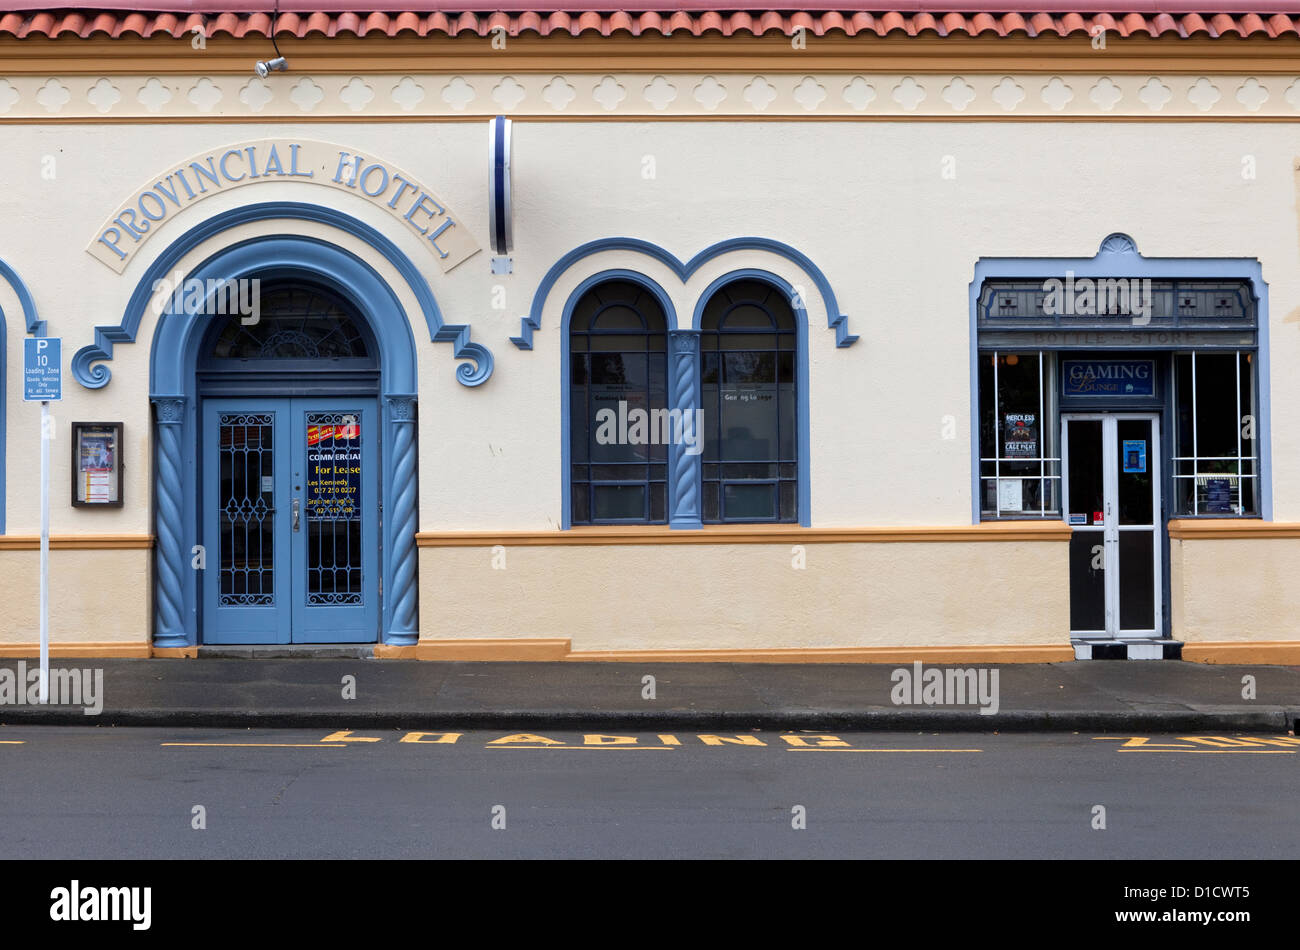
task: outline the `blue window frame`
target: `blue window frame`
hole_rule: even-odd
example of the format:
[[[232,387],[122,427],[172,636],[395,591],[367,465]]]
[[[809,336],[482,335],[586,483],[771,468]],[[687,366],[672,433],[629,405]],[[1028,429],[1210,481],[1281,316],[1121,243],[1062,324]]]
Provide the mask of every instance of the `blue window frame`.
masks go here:
[[[778,288],[762,280],[740,279],[718,288],[706,302],[700,324],[701,384],[704,436],[702,487],[704,523],[767,522],[794,522],[798,521],[799,469],[797,324],[790,300]]]
[[[1259,516],[1264,466],[1255,436],[1259,399],[1255,368],[1264,352],[1258,345],[1266,329],[1256,317],[1262,305],[1248,279],[1110,277],[1094,268],[1085,278],[1068,262],[1056,272],[1066,275],[1037,280],[987,279],[980,288],[976,316],[979,417],[979,512],[981,519],[1061,518],[1060,412],[1124,408],[1162,410],[1167,438],[1165,497],[1171,499],[1170,516]],[[1125,392],[1082,389],[1071,383],[1071,371],[1094,361],[1148,362],[1154,370],[1148,389]]]
[[[1169,513],[1182,517],[1240,515],[1272,520],[1271,410],[1268,290],[1258,258],[1149,258],[1141,254],[1131,236],[1115,232],[1104,239],[1093,258],[980,258],[970,288],[971,390],[972,520],[978,524],[986,494],[981,489],[981,391],[981,362],[996,354],[1037,350],[1147,352],[1172,380],[1162,423],[1173,451],[1162,496],[1173,500]],[[1200,403],[1202,353],[1216,383],[1215,412],[1202,413]],[[1135,279],[1147,303],[1140,314],[1131,306]],[[1203,450],[1198,439],[1203,424],[1215,432]],[[1192,361],[1182,356],[1195,348],[1196,379],[1192,380]],[[1121,280],[1129,284],[1127,310]],[[1210,359],[1214,353],[1228,354],[1228,361]],[[1045,422],[1055,425],[1054,417],[1044,409]],[[1195,397],[1190,413],[1181,408]],[[1080,304],[1095,312],[1085,317]]]
[[[667,447],[654,422],[656,409],[662,414],[667,404],[667,320],[662,304],[646,287],[629,280],[610,279],[591,286],[576,303],[569,324],[570,374],[570,495],[572,524],[667,523]]]

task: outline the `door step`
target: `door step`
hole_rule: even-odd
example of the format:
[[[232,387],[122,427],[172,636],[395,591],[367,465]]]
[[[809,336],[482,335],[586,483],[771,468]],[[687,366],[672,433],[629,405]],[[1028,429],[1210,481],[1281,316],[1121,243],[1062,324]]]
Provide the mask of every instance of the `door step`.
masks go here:
[[[201,645],[198,649],[198,658],[225,659],[269,659],[292,658],[343,659],[368,659],[374,657],[374,644],[277,644],[273,645]]]
[[[1084,639],[1072,638],[1071,643],[1077,660],[1129,659],[1134,660],[1163,659],[1181,659],[1182,642],[1171,639],[1134,638],[1130,639]]]

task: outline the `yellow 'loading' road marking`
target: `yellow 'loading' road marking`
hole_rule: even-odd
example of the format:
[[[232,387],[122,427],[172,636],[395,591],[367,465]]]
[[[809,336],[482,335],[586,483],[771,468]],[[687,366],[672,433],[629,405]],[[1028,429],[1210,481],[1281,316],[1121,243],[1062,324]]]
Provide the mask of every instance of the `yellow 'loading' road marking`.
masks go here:
[[[301,744],[279,743],[247,743],[193,742],[189,743],[177,742],[164,742],[159,745],[166,747],[271,747],[280,748],[348,748],[342,744],[335,744],[305,743]]]
[[[1182,752],[1196,754],[1217,753],[1296,754],[1296,748],[1258,748],[1262,746],[1300,746],[1300,738],[1289,736],[1255,737],[1203,736],[1177,736],[1174,742],[1152,742],[1149,737],[1102,736],[1093,737],[1094,741],[1120,741],[1124,743],[1115,750],[1121,752]]]
[[[1121,747],[1115,751],[1124,752],[1180,752],[1192,754],[1296,754],[1295,750],[1269,749],[1205,749],[1183,748],[1125,748]]]
[[[490,745],[484,745],[484,749],[548,749],[571,750],[605,750],[638,751],[642,750],[653,751],[671,751],[673,747],[665,746],[639,746],[628,744],[609,744],[576,746],[560,745]]]
[[[785,751],[794,752],[887,752],[923,753],[934,752],[942,753],[965,752],[982,752],[982,749],[960,748],[818,748],[810,747],[808,748],[792,748]]]

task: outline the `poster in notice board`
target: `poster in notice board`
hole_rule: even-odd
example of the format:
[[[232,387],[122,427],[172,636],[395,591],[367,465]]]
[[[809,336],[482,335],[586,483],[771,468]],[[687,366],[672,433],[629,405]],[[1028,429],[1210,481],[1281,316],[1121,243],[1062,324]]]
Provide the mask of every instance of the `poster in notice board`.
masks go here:
[[[121,507],[123,503],[122,494],[122,466],[121,451],[123,424],[74,422],[72,426],[72,469],[71,504],[76,507]]]

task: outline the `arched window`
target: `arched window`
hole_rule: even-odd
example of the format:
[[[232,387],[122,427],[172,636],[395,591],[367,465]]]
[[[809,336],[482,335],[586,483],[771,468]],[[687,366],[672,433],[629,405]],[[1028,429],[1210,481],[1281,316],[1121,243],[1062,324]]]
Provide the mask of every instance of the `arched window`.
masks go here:
[[[258,313],[246,315],[229,310],[232,314],[217,335],[209,352],[210,360],[275,360],[370,359],[372,355],[365,336],[354,318],[351,306],[326,289],[302,283],[260,286]]]
[[[316,283],[297,280],[259,278],[255,286],[251,280],[229,281],[228,288],[238,287],[236,306],[222,296],[226,291],[219,290],[204,304],[209,307],[219,300],[219,309],[207,334],[197,364],[199,387],[205,397],[248,395],[303,395],[305,387],[315,387],[313,393],[372,395],[378,388],[381,353],[368,324],[360,317],[354,304],[333,290]],[[255,295],[257,308],[249,306]]]
[[[660,435],[666,407],[667,338],[665,312],[656,297],[642,285],[629,280],[609,280],[591,287],[575,305],[570,322],[570,463],[571,523],[666,523],[667,446]]]
[[[741,279],[721,287],[706,304],[701,321],[701,391],[704,428],[703,475],[703,522],[794,522],[798,521],[797,344],[796,319],[790,302],[781,290],[761,280]]]

